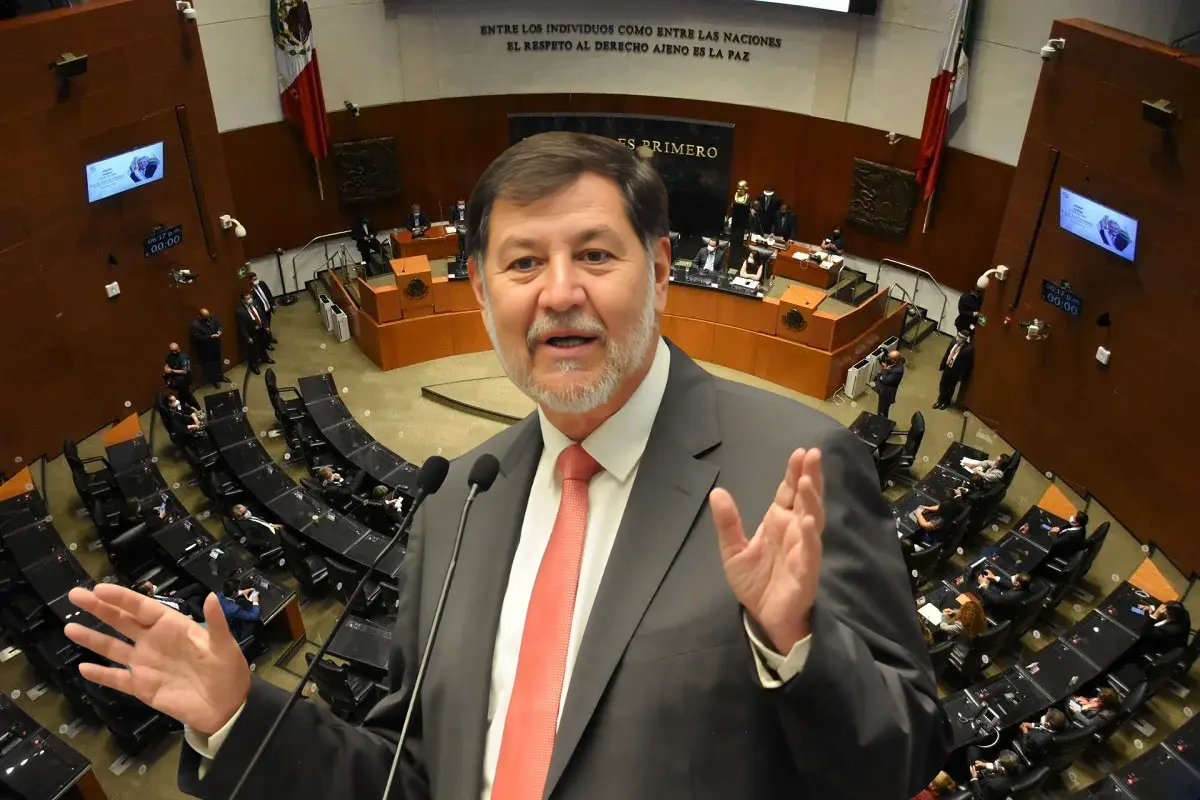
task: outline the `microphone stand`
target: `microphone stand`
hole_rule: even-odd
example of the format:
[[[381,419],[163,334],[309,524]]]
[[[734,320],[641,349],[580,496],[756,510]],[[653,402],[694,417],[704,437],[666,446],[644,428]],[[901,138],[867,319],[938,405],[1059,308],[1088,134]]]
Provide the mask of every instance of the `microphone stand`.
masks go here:
[[[404,721],[396,746],[396,750],[382,798],[386,800],[391,792],[404,744],[439,627],[448,593],[457,563],[465,529],[465,525],[469,511],[480,491],[480,485],[476,483],[471,486],[463,508],[451,553],[450,560],[433,616],[430,630],[411,691]]]
[[[352,607],[375,568],[392,549],[410,523],[416,511],[428,494],[423,492],[414,497],[413,503],[392,538],[366,571],[349,597],[342,612],[339,616],[325,641],[321,646],[305,672],[296,690],[291,694],[264,737],[238,782],[229,796],[229,800],[235,800],[247,779],[257,764],[288,712],[293,707],[307,685],[316,666],[324,656],[338,631],[351,614]]]

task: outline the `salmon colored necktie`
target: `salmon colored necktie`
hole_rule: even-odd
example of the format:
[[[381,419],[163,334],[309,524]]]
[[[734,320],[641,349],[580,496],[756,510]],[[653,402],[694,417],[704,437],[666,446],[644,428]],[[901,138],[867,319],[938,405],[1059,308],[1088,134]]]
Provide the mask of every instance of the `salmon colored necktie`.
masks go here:
[[[491,797],[495,800],[538,800],[542,797],[555,741],[570,635],[587,525],[589,482],[602,468],[579,444],[569,446],[559,457],[556,466],[562,478],[562,496],[552,532],[537,573],[525,619],[515,679],[507,713]]]

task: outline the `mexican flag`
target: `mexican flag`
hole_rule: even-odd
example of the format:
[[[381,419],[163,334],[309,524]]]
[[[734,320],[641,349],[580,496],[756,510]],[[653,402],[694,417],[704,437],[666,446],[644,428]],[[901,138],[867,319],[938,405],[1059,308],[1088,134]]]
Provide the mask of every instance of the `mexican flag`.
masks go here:
[[[329,132],[316,52],[313,42],[312,23],[307,0],[272,0],[271,22],[276,48],[276,60],[282,109],[285,117],[301,130],[308,152],[318,161],[327,157]]]
[[[969,82],[970,49],[973,38],[973,13],[975,3],[970,0],[951,0],[949,34],[937,71],[930,83],[921,141],[921,147],[917,178],[923,188],[925,201],[929,202],[935,191],[944,148],[947,141],[957,129],[965,115]]]

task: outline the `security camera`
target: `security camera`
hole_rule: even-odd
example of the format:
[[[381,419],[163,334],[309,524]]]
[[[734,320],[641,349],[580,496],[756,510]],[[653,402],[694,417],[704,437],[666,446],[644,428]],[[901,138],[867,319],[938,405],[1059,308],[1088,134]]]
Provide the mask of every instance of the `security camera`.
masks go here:
[[[889,145],[896,145],[901,141],[902,137],[899,133],[893,132],[888,132],[886,135],[886,139]]]
[[[344,104],[345,108],[350,112],[353,117],[359,117],[361,111],[358,105],[348,100]]]
[[[1003,265],[999,265],[996,267],[988,270],[977,279],[976,286],[981,290],[987,290],[989,283],[989,279],[992,275],[998,280],[1002,281],[1006,280],[1008,274],[1009,268]]]
[[[220,219],[221,227],[226,230],[233,229],[236,237],[240,239],[245,238],[247,234],[245,227],[237,220],[228,215],[221,215]]]
[[[193,21],[196,19],[196,11],[192,5],[192,3],[187,0],[176,0],[175,6],[186,20]]]
[[[1043,60],[1049,60],[1054,57],[1057,53],[1065,48],[1066,40],[1062,38],[1053,38],[1048,40],[1046,44],[1040,50],[1040,55]]]
[[[187,269],[170,270],[170,277],[174,286],[189,285],[197,281],[198,277],[195,273]]]

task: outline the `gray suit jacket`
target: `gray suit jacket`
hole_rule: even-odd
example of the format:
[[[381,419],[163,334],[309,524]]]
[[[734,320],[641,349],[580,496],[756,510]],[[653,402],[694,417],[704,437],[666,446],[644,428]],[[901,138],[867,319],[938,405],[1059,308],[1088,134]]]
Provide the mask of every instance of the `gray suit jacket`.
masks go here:
[[[562,714],[545,797],[580,799],[764,798],[786,786],[788,797],[901,800],[911,797],[939,768],[947,749],[931,666],[915,618],[905,567],[868,452],[845,427],[790,399],[713,377],[674,347],[668,384],[583,638]],[[472,463],[484,451],[500,459],[501,475],[471,512],[457,569],[393,795],[411,800],[477,800],[480,795],[494,640],[507,581],[542,443],[536,416],[529,417],[454,462],[444,487],[416,516],[404,569],[388,696],[358,729],[338,720],[312,702],[297,704],[247,786],[246,797],[375,799],[382,790],[450,553]],[[803,672],[778,691],[761,688],[738,604],[725,580],[706,494],[717,484],[730,489],[751,529],[767,510],[793,447],[822,446],[828,495],[823,568],[812,620],[812,646]],[[180,787],[201,798],[224,799],[287,695],[256,679],[246,708],[203,781],[196,780],[197,755],[185,745],[180,769]]]

